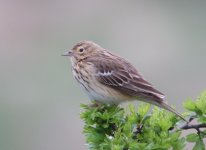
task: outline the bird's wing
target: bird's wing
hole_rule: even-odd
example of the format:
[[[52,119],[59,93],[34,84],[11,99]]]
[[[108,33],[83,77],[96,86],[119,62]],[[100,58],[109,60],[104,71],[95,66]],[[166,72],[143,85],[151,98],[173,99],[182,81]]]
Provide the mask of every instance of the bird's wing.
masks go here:
[[[160,92],[153,88],[151,84],[145,80],[143,78],[133,66],[128,62],[122,58],[116,58],[115,60],[110,58],[106,58],[102,59],[101,58],[92,63],[95,65],[96,72],[95,76],[96,76],[98,81],[103,84],[111,87],[121,92],[132,96],[136,96],[142,98],[149,98],[156,101],[157,102],[161,103],[163,100],[164,95]]]

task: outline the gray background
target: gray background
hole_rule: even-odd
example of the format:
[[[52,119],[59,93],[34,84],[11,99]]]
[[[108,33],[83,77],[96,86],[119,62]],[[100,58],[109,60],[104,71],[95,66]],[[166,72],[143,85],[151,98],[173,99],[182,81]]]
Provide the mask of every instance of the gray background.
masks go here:
[[[0,7],[0,113],[0,150],[63,150],[76,149],[81,150],[86,149],[84,138],[82,133],[83,123],[79,117],[80,110],[79,103],[89,103],[89,99],[80,89],[72,77],[70,66],[70,62],[64,57],[60,56],[62,52],[69,49],[77,42],[85,39],[95,41],[105,48],[124,57],[134,64],[146,78],[158,89],[167,95],[167,99],[171,105],[175,105],[178,111],[183,112],[182,101],[190,97],[194,98],[206,88],[206,71],[205,67],[206,63],[206,1],[154,1],[126,1],[116,0],[112,1],[94,0],[81,1],[79,0],[72,1],[60,0],[41,1],[33,0],[0,0]]]

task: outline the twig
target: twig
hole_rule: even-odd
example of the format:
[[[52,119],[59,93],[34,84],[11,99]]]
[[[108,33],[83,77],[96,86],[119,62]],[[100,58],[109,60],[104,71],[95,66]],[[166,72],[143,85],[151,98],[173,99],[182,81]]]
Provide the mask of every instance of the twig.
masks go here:
[[[200,134],[201,133],[200,128],[206,128],[206,123],[202,123],[204,124],[200,124],[192,125],[186,124],[180,128],[184,130],[191,129],[196,129],[198,134]]]

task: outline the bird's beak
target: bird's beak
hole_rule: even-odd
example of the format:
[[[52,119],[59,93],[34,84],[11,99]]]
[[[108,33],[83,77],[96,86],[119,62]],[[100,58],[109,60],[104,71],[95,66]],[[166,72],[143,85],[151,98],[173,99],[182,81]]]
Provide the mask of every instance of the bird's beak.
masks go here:
[[[73,52],[70,50],[65,52],[60,56],[73,56]]]

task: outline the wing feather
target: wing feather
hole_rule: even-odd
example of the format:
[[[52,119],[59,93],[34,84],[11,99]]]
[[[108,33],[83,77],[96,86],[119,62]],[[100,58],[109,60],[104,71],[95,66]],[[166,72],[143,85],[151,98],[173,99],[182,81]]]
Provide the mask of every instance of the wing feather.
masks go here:
[[[149,98],[154,100],[159,103],[163,101],[163,99],[164,95],[153,87],[150,83],[146,81],[130,63],[125,60],[119,58],[114,60],[108,57],[103,59],[98,59],[98,61],[93,62],[96,72],[95,76],[96,76],[98,81],[103,84],[111,87],[121,92],[129,95],[134,96],[145,98]],[[90,59],[89,61],[95,61]]]

